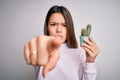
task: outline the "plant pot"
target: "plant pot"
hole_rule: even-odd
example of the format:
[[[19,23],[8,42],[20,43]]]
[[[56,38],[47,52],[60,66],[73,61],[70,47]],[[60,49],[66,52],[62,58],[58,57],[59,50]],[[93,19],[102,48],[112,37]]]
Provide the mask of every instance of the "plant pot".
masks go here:
[[[89,39],[89,36],[80,36],[80,46],[83,44],[85,44],[85,41],[83,40],[88,39]]]

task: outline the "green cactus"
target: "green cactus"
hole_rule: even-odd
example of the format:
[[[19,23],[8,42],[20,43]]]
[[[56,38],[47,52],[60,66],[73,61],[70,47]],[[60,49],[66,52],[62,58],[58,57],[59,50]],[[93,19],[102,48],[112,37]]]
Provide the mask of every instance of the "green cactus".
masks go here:
[[[83,27],[81,30],[81,36],[84,36],[86,33],[86,31]]]
[[[81,36],[90,36],[91,30],[91,25],[89,23],[86,28],[87,29],[82,28],[81,31]]]

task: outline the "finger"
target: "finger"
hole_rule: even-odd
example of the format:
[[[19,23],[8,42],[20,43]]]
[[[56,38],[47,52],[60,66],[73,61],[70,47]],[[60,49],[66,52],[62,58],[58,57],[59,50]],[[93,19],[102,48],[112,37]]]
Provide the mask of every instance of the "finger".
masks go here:
[[[99,49],[96,43],[93,39],[92,37],[89,38],[90,42],[94,45],[91,45],[94,47],[92,47],[94,51],[94,52],[99,52]],[[97,53],[97,54],[98,54],[99,53]]]
[[[92,37],[89,38],[90,42],[91,42],[95,44],[96,44]]]
[[[30,46],[30,56],[31,64],[33,65],[37,65],[37,51],[36,42],[36,38],[35,38],[31,40],[29,44]]]
[[[50,55],[50,56],[49,60],[47,64],[43,69],[43,74],[42,72],[44,78],[45,76],[50,70],[54,69],[59,59],[60,55],[58,51],[54,51],[52,54],[54,55]]]
[[[62,41],[60,41],[54,37],[53,36],[49,36],[49,43],[55,48],[59,48],[62,43],[60,42]]]
[[[89,53],[89,56],[94,57],[94,56],[93,52],[89,49],[85,47],[82,48],[87,52],[88,55]]]
[[[84,44],[82,44],[82,47],[85,47],[89,49],[89,51],[90,49],[92,53],[94,53],[94,49],[95,50],[93,46],[88,45]]]
[[[92,45],[92,44],[88,39],[84,39],[85,43],[89,44],[87,45]]]
[[[49,58],[47,48],[47,43],[48,43],[46,38],[48,37],[42,36],[38,36],[37,39],[37,64],[43,66],[45,66],[46,65],[48,61],[48,56]]]
[[[26,44],[24,47],[24,56],[27,64],[30,64],[30,53],[29,48],[29,44]]]

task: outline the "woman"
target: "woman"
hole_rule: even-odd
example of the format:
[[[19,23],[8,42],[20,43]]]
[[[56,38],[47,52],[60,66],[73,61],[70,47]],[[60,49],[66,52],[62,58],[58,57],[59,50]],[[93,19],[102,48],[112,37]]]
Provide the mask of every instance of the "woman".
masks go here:
[[[95,80],[97,72],[95,66],[95,59],[99,52],[99,48],[98,47],[92,38],[89,38],[89,40],[83,40],[87,43],[82,45],[82,48],[78,48],[78,46],[74,31],[74,26],[72,18],[70,13],[67,8],[66,8],[62,6],[54,6],[50,8],[46,17],[44,27],[44,35],[38,36],[32,39],[27,43],[26,43],[24,47],[24,51],[25,57],[27,64],[30,64],[34,66],[39,66],[38,70],[36,71],[38,72],[37,75],[38,80]]]

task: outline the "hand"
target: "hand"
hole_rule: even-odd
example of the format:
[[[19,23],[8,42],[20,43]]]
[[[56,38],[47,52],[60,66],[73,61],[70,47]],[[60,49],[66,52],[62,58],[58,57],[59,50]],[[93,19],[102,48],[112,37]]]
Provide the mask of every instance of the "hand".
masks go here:
[[[90,62],[90,63],[94,62],[96,57],[99,53],[99,49],[97,45],[92,38],[89,38],[89,40],[84,40],[86,44],[83,44],[82,47],[86,52],[86,62]]]
[[[24,49],[24,53],[25,59],[27,64],[30,64],[34,66],[42,66],[44,67],[42,73],[44,78],[45,76],[45,74],[49,71],[53,69],[57,63],[57,62],[59,59],[60,55],[59,50],[59,46],[60,48],[61,43],[56,40],[53,36],[49,36],[41,35],[43,36],[39,36],[35,38],[34,38],[27,43],[25,44]]]

